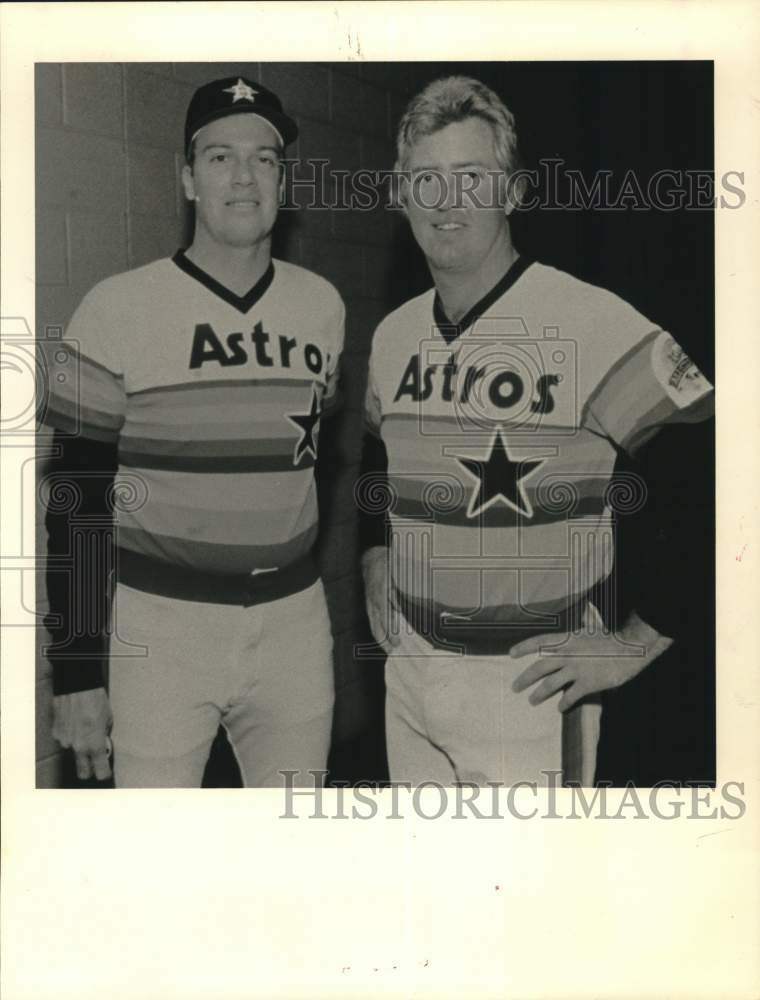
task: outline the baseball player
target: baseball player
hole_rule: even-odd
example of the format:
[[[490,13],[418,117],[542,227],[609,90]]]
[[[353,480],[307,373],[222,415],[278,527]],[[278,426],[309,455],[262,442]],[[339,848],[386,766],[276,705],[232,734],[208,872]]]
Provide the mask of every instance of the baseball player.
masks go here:
[[[46,417],[63,452],[56,466],[81,491],[78,513],[102,518],[109,471],[133,497],[115,511],[115,597],[109,637],[100,618],[108,579],[75,555],[73,602],[51,581],[51,607],[63,620],[50,655],[54,665],[54,734],[64,747],[74,747],[79,777],[108,777],[107,737],[111,723],[116,787],[198,787],[219,723],[226,727],[246,786],[278,786],[282,769],[297,770],[296,782],[312,783],[306,770],[326,767],[333,707],[332,640],[324,593],[312,553],[319,524],[314,476],[321,416],[334,400],[344,327],[344,306],[334,286],[307,270],[271,257],[271,239],[283,185],[283,152],[298,132],[277,96],[252,79],[228,78],[200,86],[189,104],[185,127],[184,193],[195,209],[194,237],[187,250],[101,282],[85,297],[70,323],[65,342],[49,352],[50,390]],[[51,553],[65,553],[71,520],[51,503],[48,515]],[[108,652],[108,692],[102,670]]]
[[[548,783],[551,772],[563,771],[565,780],[593,784],[600,719],[599,691],[622,685],[655,659],[672,642],[632,611],[617,635],[606,629],[590,594],[612,571],[611,483],[618,448],[633,453],[665,423],[702,420],[712,411],[712,387],[671,337],[617,296],[519,254],[510,237],[510,216],[515,203],[516,136],[514,118],[495,93],[476,80],[458,76],[434,81],[409,103],[397,133],[401,204],[436,286],[392,312],[376,329],[371,353],[366,408],[365,473],[356,492],[363,515],[363,567],[370,625],[386,652],[387,746],[392,781]]]

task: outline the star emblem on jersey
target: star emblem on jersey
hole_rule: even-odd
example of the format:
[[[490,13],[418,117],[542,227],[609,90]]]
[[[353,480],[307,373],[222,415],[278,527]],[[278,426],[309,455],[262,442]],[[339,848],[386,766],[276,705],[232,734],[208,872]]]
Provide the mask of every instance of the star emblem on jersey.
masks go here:
[[[321,417],[320,402],[317,392],[313,390],[310,412],[304,415],[288,415],[287,419],[291,421],[301,432],[301,436],[295,447],[294,453],[293,464],[297,465],[305,452],[309,452],[315,461],[317,457],[316,445],[314,439],[314,431]]]
[[[239,77],[236,84],[229,88],[226,88],[223,92],[233,94],[233,104],[240,100],[244,100],[255,101],[255,95],[259,93],[246,83]]]
[[[478,484],[472,494],[467,512],[469,518],[475,517],[500,500],[526,517],[533,517],[533,511],[524,489],[523,481],[544,463],[545,459],[515,461],[510,458],[506,443],[500,430],[497,430],[492,440],[488,457],[482,460],[460,457],[456,459]]]

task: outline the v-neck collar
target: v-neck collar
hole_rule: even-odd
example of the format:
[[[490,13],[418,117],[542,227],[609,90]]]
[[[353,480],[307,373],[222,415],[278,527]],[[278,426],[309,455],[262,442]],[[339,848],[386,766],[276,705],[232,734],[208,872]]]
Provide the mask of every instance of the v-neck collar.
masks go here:
[[[245,295],[240,296],[233,292],[189,259],[181,248],[172,258],[173,262],[186,274],[200,283],[210,291],[243,313],[247,313],[269,288],[274,278],[274,266],[272,260],[262,276]]]
[[[436,290],[433,305],[433,314],[435,325],[447,344],[451,343],[487,311],[489,307],[511,287],[512,287],[532,263],[531,259],[521,255],[510,266],[506,272],[499,280],[465,315],[458,323],[454,323],[447,317],[439,295]]]

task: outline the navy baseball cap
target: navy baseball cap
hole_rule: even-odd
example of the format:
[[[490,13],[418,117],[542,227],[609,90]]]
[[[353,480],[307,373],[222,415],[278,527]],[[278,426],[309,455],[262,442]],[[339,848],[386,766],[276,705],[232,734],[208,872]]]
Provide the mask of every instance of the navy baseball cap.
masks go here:
[[[185,153],[189,153],[192,141],[201,128],[213,121],[230,115],[243,113],[254,114],[268,122],[275,129],[285,147],[297,137],[298,130],[295,122],[284,113],[280,99],[271,91],[255,81],[240,77],[231,77],[205,84],[197,90],[190,101],[185,122]]]

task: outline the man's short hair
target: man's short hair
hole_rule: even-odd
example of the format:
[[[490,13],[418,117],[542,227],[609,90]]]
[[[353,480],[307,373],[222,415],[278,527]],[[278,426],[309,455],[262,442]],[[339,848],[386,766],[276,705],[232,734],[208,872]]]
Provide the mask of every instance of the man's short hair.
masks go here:
[[[495,92],[479,81],[469,77],[457,75],[433,81],[411,100],[399,124],[397,135],[397,154],[396,171],[407,170],[411,146],[421,138],[432,134],[451,124],[471,118],[480,118],[491,127],[497,161],[507,175],[519,168],[515,117]]]

